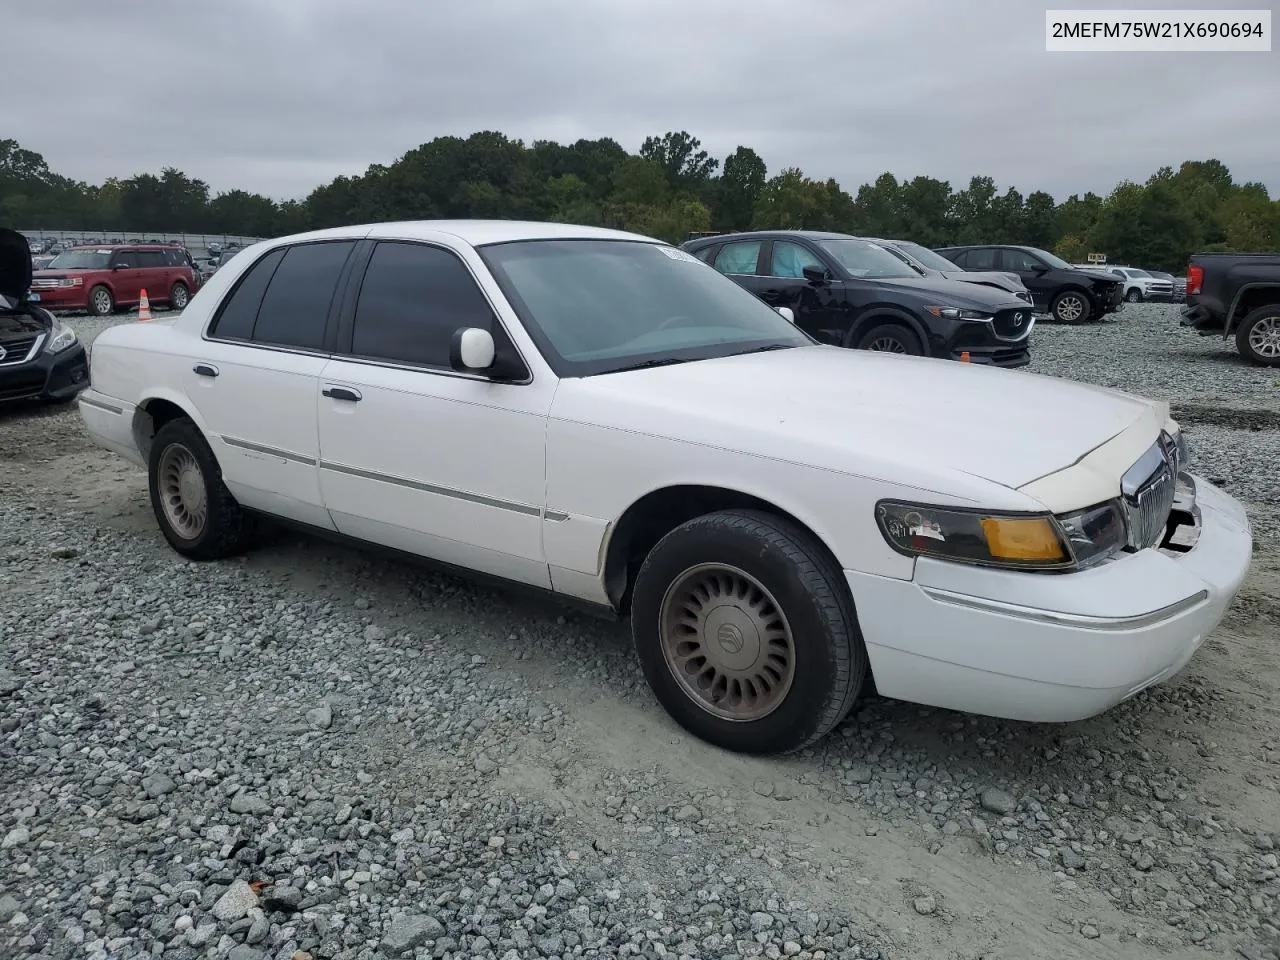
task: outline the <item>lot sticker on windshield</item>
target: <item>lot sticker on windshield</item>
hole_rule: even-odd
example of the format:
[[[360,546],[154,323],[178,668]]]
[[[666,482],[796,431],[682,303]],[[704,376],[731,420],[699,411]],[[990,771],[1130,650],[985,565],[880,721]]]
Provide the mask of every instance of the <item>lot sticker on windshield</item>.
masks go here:
[[[699,260],[686,252],[673,247],[659,246],[658,249],[671,259],[697,263]]]
[[[112,249],[97,249],[94,253],[101,254],[108,254],[112,253]]]

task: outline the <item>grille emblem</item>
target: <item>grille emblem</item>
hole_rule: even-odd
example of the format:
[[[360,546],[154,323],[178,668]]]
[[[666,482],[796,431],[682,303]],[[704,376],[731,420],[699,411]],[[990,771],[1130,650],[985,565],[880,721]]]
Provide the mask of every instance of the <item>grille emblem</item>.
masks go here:
[[[1025,320],[1025,313],[1019,312],[1014,315],[1013,324],[1016,327],[1021,327]]]
[[[0,360],[3,360],[7,355],[6,349],[2,346],[0,346]]]

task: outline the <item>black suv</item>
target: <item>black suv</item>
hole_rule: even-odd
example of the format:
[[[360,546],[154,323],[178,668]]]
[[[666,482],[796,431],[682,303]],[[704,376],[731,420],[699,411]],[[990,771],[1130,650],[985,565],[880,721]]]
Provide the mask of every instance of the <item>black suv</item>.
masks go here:
[[[1123,281],[1102,271],[1093,271],[1073,266],[1050,252],[1035,247],[1010,245],[973,245],[938,248],[937,252],[965,270],[1010,272],[1019,276],[1032,295],[1036,308],[1047,312],[1059,323],[1080,324],[1123,309]]]
[[[838,233],[802,231],[762,231],[697,238],[686,242],[682,248],[731,278],[775,308],[790,308],[797,326],[819,341],[840,346],[953,359],[1018,368],[1030,362],[1029,336],[1035,321],[1030,307],[1009,293],[969,283],[922,276],[905,262],[872,242]]]

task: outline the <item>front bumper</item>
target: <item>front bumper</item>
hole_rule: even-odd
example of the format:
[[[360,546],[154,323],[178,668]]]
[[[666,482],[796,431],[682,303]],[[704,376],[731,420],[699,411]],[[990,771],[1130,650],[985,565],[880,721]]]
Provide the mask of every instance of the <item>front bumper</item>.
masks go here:
[[[82,343],[77,342],[70,347],[56,354],[38,353],[30,362],[14,365],[0,365],[0,401],[19,400],[33,398],[61,400],[68,400],[88,385],[89,375],[86,352]]]
[[[914,581],[905,581],[847,571],[878,691],[888,697],[985,715],[1032,722],[1067,722],[1094,716],[1179,672],[1221,620],[1247,574],[1253,552],[1248,518],[1238,501],[1199,478],[1194,478],[1198,489],[1199,533],[1193,549],[1181,554],[1149,548],[1082,572],[1052,575],[1000,571],[924,559],[917,560]]]
[[[88,287],[80,285],[72,287],[44,287],[33,289],[33,293],[38,296],[38,305],[50,311],[79,310],[88,310]]]

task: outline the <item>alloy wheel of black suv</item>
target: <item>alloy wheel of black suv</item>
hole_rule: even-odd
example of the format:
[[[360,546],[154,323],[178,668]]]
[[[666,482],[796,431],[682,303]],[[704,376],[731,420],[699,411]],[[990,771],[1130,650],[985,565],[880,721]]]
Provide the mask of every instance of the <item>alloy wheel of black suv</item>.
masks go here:
[[[971,245],[938,248],[937,252],[966,271],[999,271],[1017,274],[1032,295],[1036,310],[1048,314],[1059,323],[1078,324],[1100,319],[1123,308],[1123,281],[1108,273],[1075,267],[1050,252],[1035,247],[1011,245]]]
[[[682,247],[776,308],[790,308],[797,326],[821,342],[845,347],[957,360],[1006,367],[1021,367],[1030,362],[1030,334],[1036,320],[1028,304],[1005,290],[937,277],[927,277],[875,242],[843,234],[811,231],[759,231],[698,237],[687,241]]]

